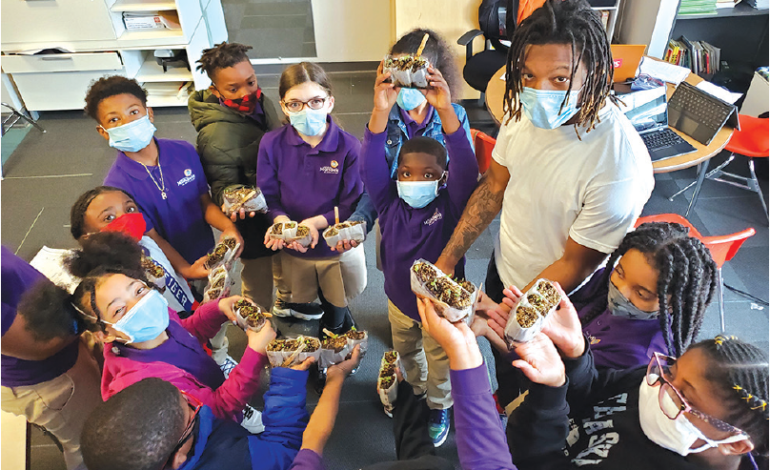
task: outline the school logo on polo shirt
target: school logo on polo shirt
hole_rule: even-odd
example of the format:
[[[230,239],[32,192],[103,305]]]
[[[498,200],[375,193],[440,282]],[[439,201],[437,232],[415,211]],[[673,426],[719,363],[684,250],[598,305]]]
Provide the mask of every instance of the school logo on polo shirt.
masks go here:
[[[183,186],[195,180],[195,175],[193,174],[191,169],[185,169],[184,172],[185,177],[179,180],[177,183],[178,186]]]
[[[441,220],[442,220],[443,216],[441,212],[440,213],[438,209],[436,209],[433,215],[428,219],[424,221],[424,225],[430,226]]]
[[[328,166],[324,166],[320,167],[320,171],[325,174],[339,174],[339,170],[338,168],[339,164],[336,160],[332,160]]]

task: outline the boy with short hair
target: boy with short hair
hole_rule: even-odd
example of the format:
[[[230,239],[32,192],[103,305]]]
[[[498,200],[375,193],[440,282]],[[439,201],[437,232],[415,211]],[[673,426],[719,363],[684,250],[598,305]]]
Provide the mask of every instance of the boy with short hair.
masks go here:
[[[280,126],[280,122],[273,103],[261,90],[254,70],[246,53],[252,47],[236,43],[224,42],[202,52],[197,68],[206,72],[212,83],[209,89],[195,92],[189,98],[188,107],[192,123],[198,133],[197,148],[204,171],[211,186],[212,199],[219,205],[223,205],[223,192],[226,187],[237,184],[256,186],[257,156],[260,142],[265,132]],[[241,257],[243,268],[241,275],[243,295],[251,298],[258,304],[268,309],[272,308],[272,288],[273,284],[272,261],[273,251],[265,247],[263,241],[266,230],[273,223],[266,214],[246,213],[242,210],[231,217],[243,236],[245,244]]]
[[[410,285],[410,267],[416,259],[423,258],[430,262],[436,261],[454,229],[471,194],[475,188],[478,175],[478,167],[474,152],[453,108],[447,84],[438,70],[430,67],[428,77],[431,87],[425,94],[426,99],[438,113],[441,119],[446,148],[435,140],[427,137],[414,137],[404,143],[398,156],[397,181],[392,180],[386,152],[388,114],[395,103],[399,91],[388,81],[390,73],[383,73],[381,64],[375,86],[374,110],[364,136],[362,152],[364,183],[377,211],[382,234],[381,255],[394,350],[399,352],[405,367],[407,380],[418,394],[427,392],[427,402],[430,409],[430,434],[435,446],[443,445],[449,430],[449,409],[452,405],[448,358],[440,345],[422,330],[416,299]],[[457,276],[463,277],[464,262],[458,265]]]

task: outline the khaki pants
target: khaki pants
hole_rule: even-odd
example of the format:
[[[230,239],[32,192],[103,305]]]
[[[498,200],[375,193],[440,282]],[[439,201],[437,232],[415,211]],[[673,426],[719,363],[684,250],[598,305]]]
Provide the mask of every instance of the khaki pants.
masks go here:
[[[423,330],[420,323],[403,314],[389,299],[388,304],[388,316],[391,326],[391,330],[394,349],[398,352],[405,370],[408,383],[413,387],[415,394],[421,394],[427,392],[427,403],[430,409],[445,409],[452,406],[449,360],[443,348]]]
[[[63,374],[51,380],[34,385],[14,387],[0,387],[2,400],[1,405],[2,410],[19,416],[25,416],[27,421],[45,428],[55,436],[63,447],[65,461],[68,469],[73,469],[82,463],[82,456],[80,450],[80,437],[84,423],[94,408],[102,401],[100,393],[100,372],[96,362],[85,345],[80,341],[77,361],[73,367]]]
[[[327,301],[336,307],[346,307],[349,300],[361,293],[365,287],[367,282],[365,260],[362,246],[337,256],[317,259],[307,259],[291,255],[283,251],[279,254],[281,264],[278,270],[274,270],[275,283],[278,288],[277,296],[286,302],[297,303],[309,303],[315,301],[318,297],[318,288],[322,291]]]
[[[240,259],[243,266],[241,273],[242,286],[241,289],[241,295],[249,298],[268,311],[272,308],[273,300],[273,258],[277,258],[278,254],[273,256],[251,259]]]

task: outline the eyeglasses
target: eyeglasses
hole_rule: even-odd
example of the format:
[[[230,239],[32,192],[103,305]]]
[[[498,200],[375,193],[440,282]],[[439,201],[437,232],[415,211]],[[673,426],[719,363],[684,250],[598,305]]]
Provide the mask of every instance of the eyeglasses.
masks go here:
[[[184,431],[177,444],[172,451],[163,468],[170,467],[172,466],[172,460],[174,456],[184,444],[191,436],[200,410],[203,404],[200,400],[193,396],[188,394],[184,391],[180,391],[192,410],[192,415]]]
[[[670,368],[675,365],[677,359],[655,352],[648,366],[646,377],[647,384],[651,386],[660,385],[659,394],[659,404],[661,409],[668,418],[672,420],[676,419],[683,413],[688,413],[708,423],[716,429],[720,431],[735,434],[745,434],[745,432],[723,421],[708,415],[692,408],[679,391],[673,386],[671,382],[674,378]],[[672,400],[663,399],[667,394]]]
[[[316,97],[304,102],[299,100],[285,101],[281,101],[281,105],[282,103],[290,113],[297,113],[303,110],[305,106],[313,110],[318,110],[322,109],[329,97],[328,96],[322,98]]]

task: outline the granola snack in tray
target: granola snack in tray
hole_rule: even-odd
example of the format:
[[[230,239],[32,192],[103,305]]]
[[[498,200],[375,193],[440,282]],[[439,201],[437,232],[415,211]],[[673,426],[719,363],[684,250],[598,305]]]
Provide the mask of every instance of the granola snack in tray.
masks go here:
[[[278,339],[274,340],[267,345],[266,351],[271,366],[276,367],[290,367],[304,361],[310,357],[314,357],[318,362],[321,351],[321,343],[319,339],[314,337],[299,336],[294,339]]]
[[[228,296],[233,282],[228,271],[225,266],[220,266],[210,272],[208,278],[208,283],[204,291],[204,296],[203,303],[222,298]]]
[[[263,309],[257,305],[246,299],[236,301],[233,307],[238,319],[238,325],[244,329],[249,329],[258,333],[264,327],[268,320],[264,313]]]
[[[320,368],[325,369],[333,365],[344,361],[346,358],[352,351],[347,337],[343,335],[339,336],[329,337],[322,342],[321,349],[321,353],[319,363]]]
[[[396,371],[400,371],[403,376],[403,369],[400,362],[400,357],[396,351],[386,351],[382,359],[377,382],[377,391],[386,412],[391,413],[395,405],[397,397],[398,381]]]
[[[396,57],[390,56],[386,57],[383,64],[383,73],[387,72],[391,73],[390,81],[397,87],[425,89],[429,88],[427,76],[430,63],[426,58],[417,56],[406,55]]]
[[[451,322],[463,320],[470,323],[473,313],[473,307],[479,290],[471,283],[465,280],[456,281],[445,274],[431,263],[423,259],[417,259],[411,267],[411,289],[418,296],[429,298],[434,302],[437,312]]]
[[[259,189],[254,187],[241,185],[232,185],[225,188],[223,192],[223,199],[224,213],[229,216],[233,213],[243,209],[247,212],[259,212],[263,213],[267,212],[267,204],[263,194]]]
[[[141,261],[141,266],[150,282],[156,286],[161,292],[165,292],[166,286],[165,276],[166,272],[162,266],[151,258],[146,256],[142,256]]]
[[[287,222],[280,222],[276,223],[269,228],[268,231],[270,238],[283,240],[287,243],[297,242],[305,247],[309,246],[312,240],[309,227],[294,221]]]
[[[534,285],[524,295],[512,310],[505,328],[505,340],[510,344],[516,342],[529,342],[542,328],[545,320],[556,308],[561,300],[561,295],[553,284],[545,279],[538,279]]]
[[[358,242],[359,244],[364,242],[366,238],[366,221],[348,221],[332,225],[323,231],[323,236],[327,243],[331,247],[336,246],[339,241],[344,240],[352,240]]]

